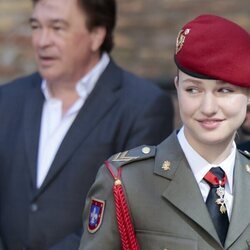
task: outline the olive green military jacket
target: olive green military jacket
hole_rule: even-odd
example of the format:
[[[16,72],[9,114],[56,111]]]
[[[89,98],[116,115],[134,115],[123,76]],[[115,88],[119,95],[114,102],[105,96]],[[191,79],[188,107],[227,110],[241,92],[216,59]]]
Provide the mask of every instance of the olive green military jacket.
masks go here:
[[[210,250],[218,249],[243,250],[250,249],[250,164],[248,156],[237,152],[234,174],[234,199],[230,224],[224,248],[222,246],[216,232],[196,181],[176,137],[176,131],[171,136],[156,147],[151,147],[142,146],[113,156],[110,160],[115,169],[122,167],[122,181],[130,210],[136,234],[141,250]],[[118,233],[112,188],[114,180],[107,168],[103,165],[98,174],[96,180],[89,193],[84,213],[84,233],[81,240],[80,250],[93,250],[97,249],[108,250],[117,250],[121,249],[120,237]],[[99,218],[96,224],[96,228],[90,228],[93,212],[90,213],[90,208],[97,199],[105,206],[98,214]]]

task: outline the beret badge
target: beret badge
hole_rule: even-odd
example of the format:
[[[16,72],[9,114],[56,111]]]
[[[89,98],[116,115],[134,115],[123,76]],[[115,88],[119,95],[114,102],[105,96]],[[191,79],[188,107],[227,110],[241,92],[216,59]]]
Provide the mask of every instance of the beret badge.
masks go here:
[[[184,44],[186,36],[190,33],[190,29],[184,29],[186,30],[181,30],[178,34],[176,42],[176,54],[181,50]]]

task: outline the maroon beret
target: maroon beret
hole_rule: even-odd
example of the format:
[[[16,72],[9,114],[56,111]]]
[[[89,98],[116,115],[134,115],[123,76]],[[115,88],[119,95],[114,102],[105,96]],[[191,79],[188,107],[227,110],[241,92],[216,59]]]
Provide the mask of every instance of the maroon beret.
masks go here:
[[[239,86],[250,87],[250,34],[237,24],[224,18],[213,15],[201,15],[196,18],[185,25],[179,33],[177,39],[176,46],[175,61],[178,68],[187,74],[196,77],[206,79],[212,79],[221,80]]]

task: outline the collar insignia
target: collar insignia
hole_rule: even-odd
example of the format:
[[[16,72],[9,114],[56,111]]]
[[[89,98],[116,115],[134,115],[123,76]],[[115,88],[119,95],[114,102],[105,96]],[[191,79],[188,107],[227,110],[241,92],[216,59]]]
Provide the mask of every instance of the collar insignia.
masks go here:
[[[165,171],[166,171],[170,170],[171,164],[169,161],[164,161],[162,165],[162,169]]]

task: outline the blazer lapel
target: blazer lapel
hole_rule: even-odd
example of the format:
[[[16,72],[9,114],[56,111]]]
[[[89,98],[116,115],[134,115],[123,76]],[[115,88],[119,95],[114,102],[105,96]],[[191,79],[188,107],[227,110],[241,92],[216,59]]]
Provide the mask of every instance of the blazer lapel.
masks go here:
[[[58,151],[47,175],[39,191],[39,193],[55,178],[58,172],[62,169],[66,162],[71,156],[75,151],[78,146],[89,136],[94,128],[102,119],[113,106],[118,99],[119,95],[119,90],[121,86],[121,72],[117,66],[111,61],[106,69],[98,81],[93,91],[86,101],[65,137]]]
[[[44,99],[44,97],[41,91],[40,85],[41,79],[39,76],[34,82],[35,87],[26,95],[27,100],[25,105],[24,114],[24,135],[26,155],[28,160],[28,166],[30,171],[32,183],[33,187],[36,188],[36,178],[37,158],[39,141],[40,129],[41,117]]]
[[[240,236],[244,231],[249,224],[250,218],[250,201],[249,197],[250,183],[250,173],[246,171],[247,166],[249,166],[249,160],[244,157],[239,153],[237,153],[235,166],[234,173],[234,199],[231,218],[225,245],[226,248],[230,247]]]
[[[213,224],[202,197],[199,187],[178,142],[176,135],[176,132],[174,132],[169,139],[160,144],[157,153],[155,169],[155,173],[162,176],[166,178],[170,181],[166,189],[162,195],[178,209],[184,213],[187,216],[198,224],[220,244],[220,241],[218,237]],[[170,164],[169,170],[164,170],[162,167],[164,161],[168,161]]]

